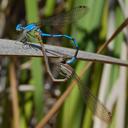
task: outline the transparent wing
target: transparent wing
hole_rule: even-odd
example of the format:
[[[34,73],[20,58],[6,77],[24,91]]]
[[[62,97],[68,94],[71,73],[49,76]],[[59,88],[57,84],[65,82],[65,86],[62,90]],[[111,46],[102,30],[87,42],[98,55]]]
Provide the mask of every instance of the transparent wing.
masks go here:
[[[77,7],[76,7],[69,11],[64,13],[62,13],[58,15],[51,17],[48,18],[41,21],[38,25],[42,25],[40,24],[47,25],[54,25],[52,26],[58,25],[62,25],[68,23],[68,24],[73,23],[77,21],[84,16],[87,12],[88,8],[86,6],[82,5]]]
[[[94,112],[95,115],[102,120],[107,123],[109,123],[111,120],[112,116],[108,109],[91,93],[90,89],[86,86],[84,86],[84,85],[80,79],[75,72],[73,68],[69,65],[65,64],[61,64],[61,72],[63,72],[63,75],[67,75],[68,73],[68,76],[73,78],[77,81],[78,85],[78,86],[80,90],[81,95],[84,101],[92,112]]]
[[[80,91],[84,101],[92,112],[94,112],[95,115],[99,118],[107,123],[109,123],[111,120],[112,116],[108,109],[92,94],[90,90],[87,86],[83,86],[82,82],[79,77],[78,77],[76,73],[73,75],[79,86]]]

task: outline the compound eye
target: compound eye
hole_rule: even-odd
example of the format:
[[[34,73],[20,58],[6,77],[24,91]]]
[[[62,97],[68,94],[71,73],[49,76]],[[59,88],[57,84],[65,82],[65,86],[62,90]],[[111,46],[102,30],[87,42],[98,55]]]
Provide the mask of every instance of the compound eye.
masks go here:
[[[21,31],[22,29],[22,25],[20,24],[19,23],[16,27],[17,32],[18,31]]]

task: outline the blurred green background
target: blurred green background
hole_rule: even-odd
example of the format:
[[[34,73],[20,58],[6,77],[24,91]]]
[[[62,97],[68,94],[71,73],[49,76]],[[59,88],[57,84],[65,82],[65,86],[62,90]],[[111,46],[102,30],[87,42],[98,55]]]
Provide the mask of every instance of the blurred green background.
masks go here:
[[[85,5],[88,7],[88,11],[86,15],[76,23],[71,25],[67,25],[58,31],[61,33],[68,34],[75,38],[77,41],[81,50],[92,52],[96,52],[97,50],[112,34],[124,20],[127,16],[128,4],[128,0],[57,0],[0,0],[0,37],[8,39],[17,39],[20,34],[15,29],[16,25],[20,23],[24,24],[41,21],[41,19],[67,11],[79,5]],[[53,83],[48,75],[44,66],[43,58],[25,57],[1,57],[0,58],[0,128],[34,128],[40,122],[60,96],[68,86],[71,86],[72,80],[65,83]],[[47,128],[128,128],[128,105],[127,68],[108,64],[95,63],[86,71],[86,66],[88,62],[82,61],[78,61],[73,66],[75,70],[85,84],[87,86],[91,89],[92,93],[99,98],[112,113],[112,120],[110,124],[105,124],[94,116],[83,102],[78,89],[77,85],[66,99],[63,105],[50,120],[45,126]],[[125,30],[117,36],[106,49],[102,52],[107,55],[126,60],[127,58],[127,46],[128,32]],[[54,43],[53,45],[58,45],[67,47],[71,47],[69,43],[62,40],[63,44],[59,39],[58,44]],[[57,28],[54,29],[44,26],[46,31],[50,33],[58,33]]]

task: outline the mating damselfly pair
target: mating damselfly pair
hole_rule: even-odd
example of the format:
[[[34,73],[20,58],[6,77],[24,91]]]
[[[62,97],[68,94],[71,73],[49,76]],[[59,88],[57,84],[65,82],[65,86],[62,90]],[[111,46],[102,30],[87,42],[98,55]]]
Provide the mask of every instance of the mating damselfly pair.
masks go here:
[[[64,82],[68,80],[70,78],[74,78],[77,82],[78,83],[81,94],[84,100],[84,101],[93,113],[102,120],[106,122],[110,122],[112,116],[108,109],[96,98],[86,86],[84,86],[80,79],[77,75],[74,70],[70,65],[74,62],[76,61],[79,48],[76,40],[70,36],[69,35],[57,34],[49,34],[44,32],[39,28],[43,25],[41,24],[47,25],[51,25],[49,24],[56,25],[68,23],[72,23],[75,22],[84,16],[88,10],[86,6],[80,6],[76,7],[70,11],[59,15],[57,16],[51,17],[45,20],[43,20],[39,23],[32,23],[25,26],[21,25],[22,24],[17,25],[16,30],[21,31],[22,31],[23,35],[20,41],[24,43],[25,45],[29,38],[33,38],[38,39],[39,43],[40,43],[42,48],[42,52],[44,56],[45,64],[47,71],[54,82]],[[71,59],[67,59],[65,55],[62,55],[60,61],[61,59],[60,63],[59,60],[57,63],[55,62],[57,68],[56,69],[59,73],[59,79],[58,76],[56,77],[55,78],[50,69],[48,58],[46,54],[46,50],[43,43],[43,37],[63,38],[65,38],[72,42],[74,47],[75,47],[76,51],[72,58]],[[34,33],[34,35],[31,35],[32,30]],[[59,57],[56,53],[56,55],[59,59]]]

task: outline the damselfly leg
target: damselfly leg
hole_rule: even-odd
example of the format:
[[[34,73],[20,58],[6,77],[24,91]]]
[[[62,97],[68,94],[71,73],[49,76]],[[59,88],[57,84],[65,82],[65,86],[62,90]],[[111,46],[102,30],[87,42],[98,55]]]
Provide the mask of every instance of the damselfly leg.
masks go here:
[[[68,73],[67,76],[66,76],[63,78],[59,79],[54,77],[52,73],[49,65],[49,61],[47,55],[46,54],[46,50],[45,50],[43,42],[41,37],[39,33],[40,32],[35,32],[35,35],[41,45],[42,52],[44,56],[44,58],[46,70],[50,76],[53,81],[56,82],[63,82],[67,81],[69,76],[68,77]],[[59,67],[60,66],[59,63],[57,66]],[[59,69],[58,67],[58,72],[59,70]]]

